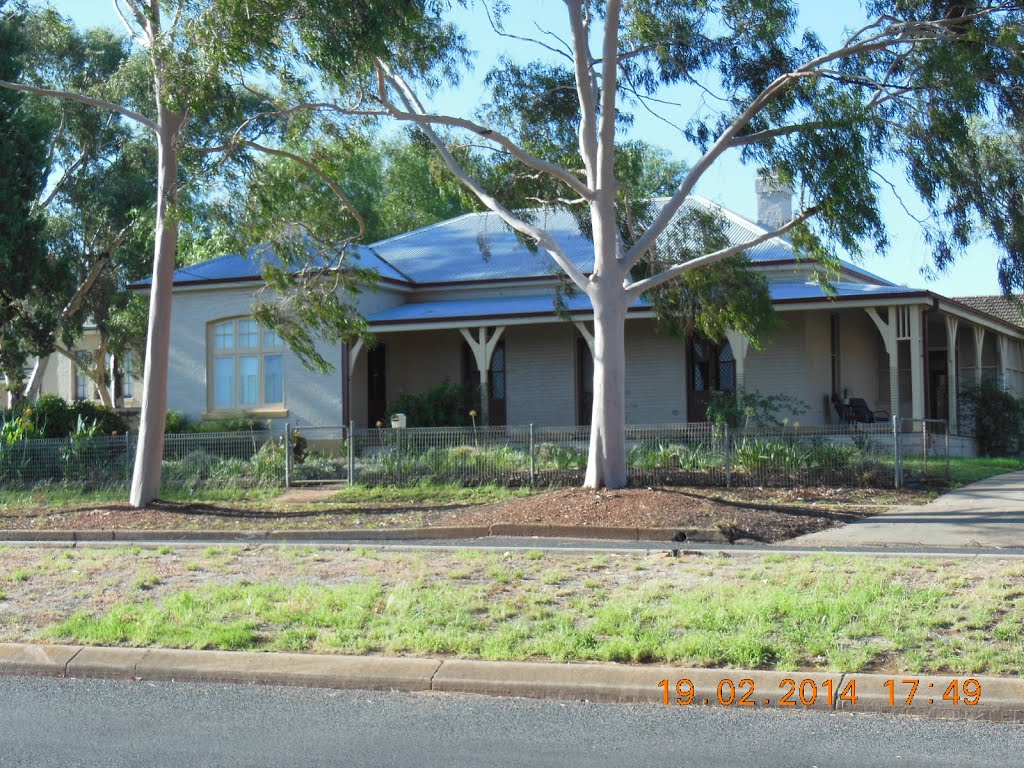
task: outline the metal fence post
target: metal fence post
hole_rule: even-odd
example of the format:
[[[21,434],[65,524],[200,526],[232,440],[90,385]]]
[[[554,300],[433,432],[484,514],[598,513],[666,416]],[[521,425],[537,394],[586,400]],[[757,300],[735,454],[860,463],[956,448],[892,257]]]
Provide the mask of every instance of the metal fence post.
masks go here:
[[[923,462],[923,473],[925,478],[927,478],[928,458],[929,449],[928,442],[928,419],[922,420]]]
[[[355,480],[355,454],[354,450],[355,436],[355,422],[350,420],[348,431],[347,456],[347,474],[348,486],[353,487]]]
[[[727,487],[731,487],[732,452],[731,445],[731,438],[729,428],[727,422],[723,426],[724,431],[723,436],[725,451],[726,485]]]
[[[392,431],[395,435],[396,459],[396,474],[395,485],[401,485],[402,483],[403,470],[402,453],[402,429],[393,429]]]
[[[535,483],[535,465],[534,442],[534,424],[530,422],[529,427],[529,483],[532,488]]]
[[[285,488],[290,488],[292,479],[293,441],[292,430],[290,422],[285,422],[284,443],[285,458],[284,467],[284,482]]]
[[[902,474],[902,460],[900,447],[900,439],[899,432],[900,420],[898,415],[894,415],[892,418],[894,443],[894,486],[897,490],[901,488],[903,479]]]
[[[947,420],[946,425],[944,438],[946,473],[946,477],[947,483],[951,481],[950,451],[949,438],[949,424]]]

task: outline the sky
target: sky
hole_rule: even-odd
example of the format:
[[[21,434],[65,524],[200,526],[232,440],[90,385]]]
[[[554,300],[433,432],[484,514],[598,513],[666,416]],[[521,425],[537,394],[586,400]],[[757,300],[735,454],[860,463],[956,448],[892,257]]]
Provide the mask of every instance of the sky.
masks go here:
[[[883,217],[890,233],[890,246],[885,254],[867,253],[859,265],[898,284],[928,289],[947,296],[999,293],[996,270],[997,248],[986,240],[973,245],[961,259],[941,275],[929,274],[930,256],[918,226],[902,209],[903,203],[912,208],[916,194],[898,174],[887,175],[896,193],[884,186],[880,189]],[[484,75],[503,55],[519,59],[540,57],[544,52],[529,44],[496,36],[485,16],[475,7],[461,13],[458,20],[468,37],[470,46],[477,51],[474,69],[459,88],[442,91],[433,98],[434,107],[468,117],[482,100]],[[667,149],[678,159],[692,163],[697,157],[675,126],[682,126],[701,109],[701,99],[694,89],[680,89],[666,96],[673,104],[659,105],[662,120],[639,109],[629,136]],[[725,155],[706,172],[695,192],[756,221],[755,168],[741,165],[736,157]],[[844,30],[854,26],[865,17],[855,0],[800,0],[801,23],[814,29],[826,42],[837,41]],[[564,38],[563,4],[552,0],[511,0],[514,10],[506,27],[517,34],[543,38],[545,32],[557,32]],[[104,26],[122,29],[111,0],[51,0],[51,5],[80,26]]]

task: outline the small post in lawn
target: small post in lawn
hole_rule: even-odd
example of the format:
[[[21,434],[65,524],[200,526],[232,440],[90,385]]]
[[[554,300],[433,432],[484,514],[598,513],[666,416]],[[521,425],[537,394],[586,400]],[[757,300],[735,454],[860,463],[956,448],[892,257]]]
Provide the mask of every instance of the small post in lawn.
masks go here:
[[[900,420],[898,415],[894,415],[892,419],[894,443],[894,487],[899,490],[902,486],[902,460],[900,448],[899,428]]]
[[[723,436],[725,455],[726,483],[727,487],[731,487],[731,469],[732,463],[731,446],[731,442],[728,424],[726,422],[723,426]]]
[[[951,482],[950,448],[949,443],[949,423],[947,420],[945,428],[944,443],[945,451],[946,473],[947,484]]]
[[[533,487],[535,483],[535,467],[534,444],[534,424],[530,422],[529,427],[529,482],[531,487]]]
[[[284,450],[285,454],[284,471],[284,482],[285,488],[290,488],[292,480],[292,458],[293,439],[292,430],[290,422],[286,422],[284,433]]]
[[[347,474],[348,484],[350,488],[354,486],[355,474],[354,442],[355,440],[355,421],[350,421],[348,429],[347,460]]]

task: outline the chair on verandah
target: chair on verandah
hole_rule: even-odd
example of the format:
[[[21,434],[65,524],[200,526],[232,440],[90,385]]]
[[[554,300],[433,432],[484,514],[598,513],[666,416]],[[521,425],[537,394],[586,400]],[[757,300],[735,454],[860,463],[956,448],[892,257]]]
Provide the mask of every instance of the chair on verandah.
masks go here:
[[[866,423],[887,422],[890,417],[888,412],[883,410],[872,410],[863,398],[850,397],[845,402],[834,392],[831,397],[832,403],[842,423]]]

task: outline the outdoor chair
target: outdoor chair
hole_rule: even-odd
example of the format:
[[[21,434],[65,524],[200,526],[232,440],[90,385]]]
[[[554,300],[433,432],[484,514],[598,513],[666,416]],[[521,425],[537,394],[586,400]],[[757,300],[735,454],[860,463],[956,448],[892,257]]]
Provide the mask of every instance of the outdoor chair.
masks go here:
[[[845,403],[834,393],[831,398],[834,407],[842,423],[866,423],[887,422],[890,417],[888,411],[870,409],[866,401],[862,398],[850,397]]]

